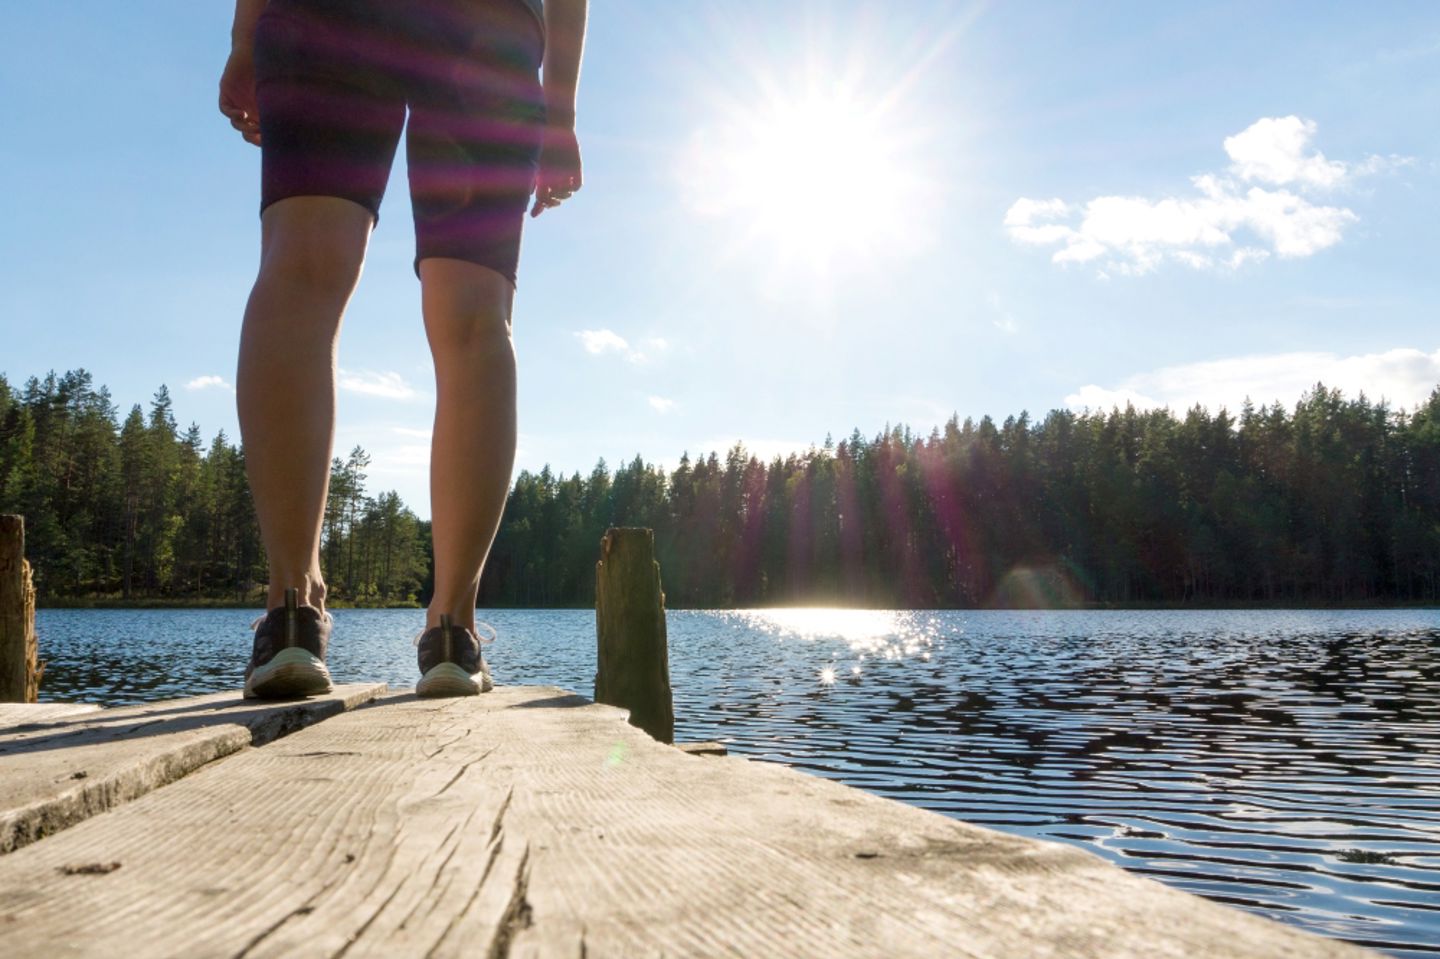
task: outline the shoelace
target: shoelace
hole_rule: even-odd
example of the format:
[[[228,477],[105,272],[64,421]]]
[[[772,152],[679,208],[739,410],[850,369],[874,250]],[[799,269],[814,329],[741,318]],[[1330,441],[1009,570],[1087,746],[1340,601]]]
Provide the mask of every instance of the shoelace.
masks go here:
[[[475,633],[477,639],[481,645],[487,645],[493,643],[498,637],[498,631],[491,625],[482,621],[477,621],[476,625],[477,629]],[[412,645],[418,647],[423,637],[428,630],[423,628],[412,638]],[[489,636],[484,635],[479,632],[480,629],[488,630]]]

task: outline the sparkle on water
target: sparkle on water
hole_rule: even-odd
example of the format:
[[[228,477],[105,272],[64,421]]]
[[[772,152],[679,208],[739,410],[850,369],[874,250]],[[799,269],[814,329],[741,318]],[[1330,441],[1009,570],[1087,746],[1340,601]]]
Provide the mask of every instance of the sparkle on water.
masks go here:
[[[669,636],[678,739],[724,741],[734,753],[779,762],[980,825],[1082,846],[1133,871],[1219,901],[1410,958],[1440,953],[1440,611],[1292,612],[885,612],[824,609],[669,613]],[[39,616],[46,699],[133,703],[235,687],[249,648],[245,611],[44,611]],[[546,683],[590,693],[595,664],[593,612],[536,610],[489,612],[501,638],[486,650],[498,682]],[[330,661],[337,680],[413,684],[416,611],[338,611]]]

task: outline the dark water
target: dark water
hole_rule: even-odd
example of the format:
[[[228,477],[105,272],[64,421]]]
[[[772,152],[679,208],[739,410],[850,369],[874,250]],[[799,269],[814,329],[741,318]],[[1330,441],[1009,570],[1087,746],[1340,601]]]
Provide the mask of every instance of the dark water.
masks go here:
[[[970,822],[1075,844],[1165,883],[1306,928],[1409,957],[1440,956],[1440,612],[884,612],[789,610],[760,612],[674,612],[669,619],[678,739],[722,739],[736,753],[777,761]],[[248,650],[247,614],[230,611],[42,611],[38,620],[47,667],[42,698],[119,704],[236,687]],[[488,651],[498,682],[551,683],[589,693],[594,680],[593,614],[573,611],[499,611],[490,616],[502,639]],[[410,637],[421,623],[418,611],[339,611],[330,667],[339,681],[382,680],[409,686],[415,678]]]

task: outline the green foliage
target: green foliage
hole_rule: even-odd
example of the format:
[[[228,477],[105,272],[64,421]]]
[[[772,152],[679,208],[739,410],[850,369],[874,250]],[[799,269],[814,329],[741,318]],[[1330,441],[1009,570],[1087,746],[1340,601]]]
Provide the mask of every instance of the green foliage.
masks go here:
[[[28,381],[18,392],[0,375],[0,510],[26,516],[27,545],[41,602],[60,603],[98,599],[146,604],[208,601],[253,602],[264,583],[266,566],[241,452],[220,432],[206,450],[198,425],[179,432],[167,388],[159,388],[147,413],[137,404],[121,423],[107,390],[94,388],[90,374],[80,370]],[[413,604],[427,576],[428,532],[394,492],[368,498],[363,487],[367,455],[358,447],[344,464],[337,460],[323,547],[331,595],[340,603]]]
[[[607,525],[653,526],[668,602],[677,608],[828,603],[886,607],[1055,606],[1092,604],[1356,604],[1440,601],[1440,391],[1409,415],[1317,385],[1294,408],[1245,406],[1238,418],[1197,407],[1178,417],[1167,410],[1053,411],[1038,423],[1023,413],[1002,422],[953,419],[923,438],[900,426],[763,463],[738,446],[724,456],[684,457],[669,475],[637,458],[611,475],[602,462],[589,477],[522,472],[517,479],[481,587],[481,602],[494,605],[589,605],[597,542]]]
[[[1440,390],[1408,414],[1318,385],[1293,408],[1245,406],[1235,418],[1223,410],[1071,412],[948,422],[923,438],[902,425],[762,462],[741,447],[682,460],[669,473],[637,457],[612,472],[602,460],[589,475],[523,472],[516,479],[480,588],[483,605],[591,605],[598,542],[609,525],[654,527],[668,601],[674,607],[837,603],[889,607],[1115,604],[1284,604],[1440,602]],[[266,569],[240,449],[218,434],[206,449],[197,426],[179,432],[166,389],[121,420],[109,394],[81,370],[28,381],[19,391],[0,376],[0,511],[23,513],[41,602],[256,600]],[[368,454],[359,447],[333,463],[321,550],[330,596],[338,604],[406,605],[428,600],[430,531],[393,493],[367,494]]]

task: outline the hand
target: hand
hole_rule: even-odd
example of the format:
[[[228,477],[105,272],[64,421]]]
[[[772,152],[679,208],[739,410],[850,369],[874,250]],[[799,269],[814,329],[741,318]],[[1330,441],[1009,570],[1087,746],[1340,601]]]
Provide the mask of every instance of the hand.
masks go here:
[[[260,137],[253,59],[248,50],[237,48],[231,51],[220,80],[219,109],[246,141],[259,147]]]
[[[572,125],[553,125],[546,127],[542,142],[534,204],[531,211],[531,217],[537,217],[546,209],[556,207],[582,187],[582,166],[579,145]]]

